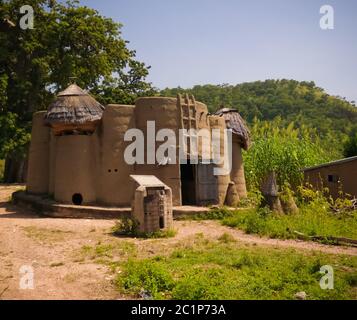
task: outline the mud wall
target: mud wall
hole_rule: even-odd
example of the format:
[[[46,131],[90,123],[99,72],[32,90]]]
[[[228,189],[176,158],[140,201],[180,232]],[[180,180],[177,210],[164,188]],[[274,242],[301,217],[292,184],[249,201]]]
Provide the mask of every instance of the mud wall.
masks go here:
[[[232,136],[232,167],[231,176],[230,174],[231,179],[235,184],[237,192],[239,196],[239,198],[246,198],[247,196],[246,184],[244,172],[244,168],[242,154],[242,150],[237,137],[234,133]]]
[[[135,173],[138,174],[154,175],[167,185],[172,189],[173,205],[181,205],[181,192],[180,169],[178,158],[178,151],[177,147],[179,130],[181,126],[180,113],[177,107],[177,102],[176,98],[148,97],[146,98],[140,98],[136,100],[135,115],[136,127],[144,132],[145,138],[147,140],[147,121],[155,121],[155,135],[161,129],[172,129],[175,133],[177,140],[171,147],[175,149],[176,157],[176,163],[159,166],[158,164],[140,164],[135,166]],[[158,148],[163,142],[157,142],[155,145],[156,152]],[[147,149],[147,145],[145,140],[145,156],[148,156]],[[147,159],[145,159],[145,163],[147,163]]]
[[[134,166],[127,164],[124,158],[124,153],[125,149],[130,142],[125,142],[124,139],[125,132],[129,129],[135,127],[134,110],[134,106],[128,105],[117,105],[111,104],[106,106],[103,116],[101,126],[97,129],[99,139],[97,154],[99,165],[97,171],[97,202],[103,204],[113,206],[129,206],[134,196],[134,186],[129,176],[134,173]]]
[[[357,159],[352,161],[333,164],[304,171],[305,181],[311,184],[316,189],[322,189],[327,187],[329,190],[331,195],[335,199],[339,197],[339,191],[342,191],[351,195],[357,198]],[[331,181],[327,178],[331,176]]]
[[[52,130],[51,129],[50,135],[49,154],[49,185],[48,190],[50,195],[54,196],[55,182],[55,176],[56,156],[56,145],[57,139],[58,137],[53,134]]]
[[[196,118],[197,126],[198,130],[206,130],[210,133],[210,123],[209,119],[207,106],[205,104],[196,101]],[[209,157],[210,158],[211,149],[210,144],[211,143],[210,134],[204,135],[198,138],[198,153],[200,158],[205,158]]]
[[[72,198],[74,194],[80,194],[82,198],[82,204],[96,203],[95,176],[96,166],[93,147],[94,137],[89,135],[66,135],[57,137],[56,150],[56,159],[54,185],[54,197],[56,201],[64,203],[72,203]]]
[[[48,193],[49,181],[49,153],[50,133],[50,129],[44,125],[44,116],[46,113],[44,110],[39,112],[35,112],[33,116],[31,138],[31,142],[29,152],[29,157],[27,179],[27,190],[29,193],[40,194],[44,194]]]
[[[226,127],[224,118],[223,117],[215,116],[210,116],[209,118],[211,130],[214,129],[220,129],[221,134],[220,135],[220,153],[222,161],[222,163],[218,164],[217,165],[218,168],[223,168],[226,163],[227,159],[224,159],[224,151],[226,147],[225,145],[224,136],[224,132]],[[223,205],[225,202],[228,187],[230,180],[230,176],[231,175],[228,174],[224,175],[219,175],[217,176],[218,188],[218,197],[219,205]]]

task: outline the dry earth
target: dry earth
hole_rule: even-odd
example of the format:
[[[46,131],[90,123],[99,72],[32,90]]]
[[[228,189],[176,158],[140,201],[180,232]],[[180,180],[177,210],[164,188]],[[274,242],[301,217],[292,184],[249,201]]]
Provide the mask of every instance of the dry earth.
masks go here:
[[[214,221],[175,221],[175,228],[179,231],[174,238],[166,239],[153,239],[145,240],[113,237],[110,231],[116,221],[110,220],[105,220],[46,218],[38,215],[28,210],[12,205],[9,201],[11,193],[23,186],[5,185],[0,185],[0,299],[126,299],[116,292],[113,282],[113,273],[104,264],[99,264],[92,260],[81,257],[82,246],[94,246],[100,244],[109,244],[132,243],[138,248],[137,252],[142,256],[147,256],[167,253],[172,248],[195,237],[200,232],[207,238],[216,239],[224,233],[230,233],[237,241],[237,245],[254,245],[275,247],[294,248],[298,250],[314,250],[334,254],[357,255],[357,248],[328,246],[315,243],[291,240],[281,240],[262,238],[252,235],[247,235],[240,231],[223,226]],[[19,285],[21,276],[20,271],[21,266],[31,266],[34,271],[34,289],[21,290]]]

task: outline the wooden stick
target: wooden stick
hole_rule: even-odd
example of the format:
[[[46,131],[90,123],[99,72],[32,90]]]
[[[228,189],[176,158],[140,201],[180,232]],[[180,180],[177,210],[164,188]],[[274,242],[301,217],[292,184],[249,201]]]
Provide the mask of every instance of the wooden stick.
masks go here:
[[[317,241],[326,240],[334,242],[334,243],[339,245],[344,244],[352,246],[357,246],[357,240],[352,239],[343,237],[325,236],[318,236],[320,235],[314,236],[308,236],[300,232],[296,231],[293,232],[298,235],[298,237],[305,239],[309,239],[313,241]]]

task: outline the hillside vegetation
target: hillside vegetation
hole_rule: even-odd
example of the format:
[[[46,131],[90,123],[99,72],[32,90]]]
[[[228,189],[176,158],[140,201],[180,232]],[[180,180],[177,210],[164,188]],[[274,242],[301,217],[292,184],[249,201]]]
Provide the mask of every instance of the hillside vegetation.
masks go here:
[[[353,129],[357,127],[357,109],[354,102],[348,102],[343,98],[328,95],[323,89],[316,86],[314,82],[301,82],[293,80],[284,80],[274,80],[258,81],[234,85],[197,85],[190,89],[174,88],[168,88],[161,91],[159,95],[166,96],[174,96],[178,93],[186,93],[193,94],[197,100],[206,103],[210,111],[214,111],[221,105],[238,109],[241,114],[246,120],[248,124],[252,124],[255,118],[270,121],[277,117],[282,117],[281,125],[286,126],[293,121],[297,127],[304,125],[308,127],[316,129],[319,136],[327,141],[342,154],[343,143]]]

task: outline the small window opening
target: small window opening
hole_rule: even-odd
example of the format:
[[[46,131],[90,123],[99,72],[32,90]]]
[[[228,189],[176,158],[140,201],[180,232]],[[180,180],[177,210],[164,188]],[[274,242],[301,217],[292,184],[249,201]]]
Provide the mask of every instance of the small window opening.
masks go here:
[[[83,201],[83,198],[81,194],[79,193],[75,193],[74,195],[73,193],[72,200],[73,204],[76,205],[81,205]]]
[[[163,229],[165,227],[164,224],[164,218],[165,217],[161,216],[159,218],[159,225],[160,229]]]
[[[328,175],[328,182],[330,182],[337,183],[339,181],[339,177],[336,175]]]

